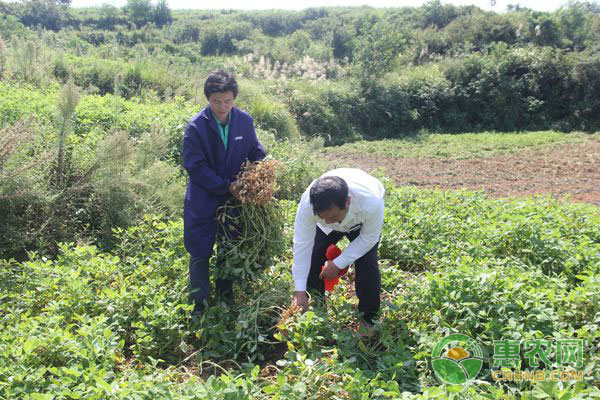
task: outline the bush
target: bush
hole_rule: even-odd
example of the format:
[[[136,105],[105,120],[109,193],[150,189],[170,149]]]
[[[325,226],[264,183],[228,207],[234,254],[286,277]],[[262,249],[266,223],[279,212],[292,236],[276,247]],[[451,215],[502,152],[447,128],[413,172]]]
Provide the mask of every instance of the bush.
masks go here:
[[[34,90],[31,86],[25,85],[19,85],[9,82],[0,82],[0,127],[13,124],[20,120],[23,120],[32,117],[36,119],[39,124],[50,123],[53,111],[52,105],[55,101],[58,90],[58,86],[52,86],[44,90]]]
[[[481,13],[459,16],[444,28],[444,33],[447,35],[449,44],[454,48],[454,52],[458,53],[462,51],[478,51],[485,50],[487,46],[497,42],[502,42],[511,45],[515,43],[517,38],[517,28],[512,20],[508,16]]]
[[[289,105],[291,111],[296,117],[300,130],[305,138],[322,137],[327,145],[335,145],[355,140],[360,138],[358,123],[362,115],[360,95],[348,87],[336,83],[328,84],[321,82],[309,83],[293,82],[288,85],[271,89]]]
[[[57,2],[53,0],[32,0],[21,3],[18,11],[19,13],[20,21],[26,26],[33,28],[40,26],[46,29],[57,31],[61,29],[67,16],[66,9]]]
[[[48,61],[48,55],[44,48],[36,42],[32,40],[13,38],[11,45],[11,50],[12,56],[10,64],[10,69],[14,78],[33,84],[39,84],[47,79],[45,68],[47,67]]]
[[[258,87],[246,82],[244,82],[237,100],[238,105],[249,113],[253,117],[256,127],[260,129],[272,132],[278,140],[297,140],[299,137],[299,131],[293,116],[284,104],[280,103],[274,98],[260,91]]]
[[[17,123],[0,129],[0,233],[0,257],[10,257],[25,258],[24,249],[35,249],[37,231],[43,222],[41,215],[45,210],[45,204],[50,201],[49,194],[44,188],[46,177],[49,173],[49,168],[45,165],[50,159],[50,154],[36,136],[35,121]]]
[[[2,13],[0,16],[0,36],[5,40],[10,40],[14,36],[24,36],[28,33],[25,27],[15,16]]]
[[[228,55],[236,53],[236,43],[247,38],[252,30],[252,26],[248,23],[242,22],[231,22],[221,25],[216,21],[211,23],[204,25],[201,34],[201,45],[200,50],[203,55]]]
[[[81,86],[102,95],[107,94],[118,94],[128,99],[140,95],[145,92],[153,92],[161,98],[169,97],[179,92],[186,83],[182,78],[173,76],[167,69],[155,63],[151,62],[149,57],[142,48],[133,63],[119,60],[109,60],[90,57],[65,56],[62,60],[59,68],[54,67],[54,76],[62,80],[64,74],[63,70],[68,70],[72,78]]]
[[[25,251],[38,251],[44,254],[55,254],[59,242],[84,240],[107,246],[113,243],[113,227],[125,227],[140,220],[145,213],[158,212],[173,216],[180,214],[184,183],[178,168],[159,160],[165,157],[167,140],[163,135],[150,132],[142,136],[135,145],[123,132],[110,135],[103,139],[91,138],[84,140],[76,136],[65,138],[60,181],[56,177],[56,163],[52,162],[55,135],[33,130],[23,145],[8,154],[0,178],[0,202],[2,206],[0,256],[23,258]],[[19,132],[23,125],[19,124],[2,130],[0,142],[9,144],[23,137]],[[30,127],[23,132],[32,131]]]
[[[143,103],[138,100],[128,101],[116,96],[87,95],[83,97],[75,113],[74,128],[74,134],[89,145],[93,146],[106,132],[119,131],[127,132],[129,137],[136,139],[145,133],[154,130],[160,130],[167,140],[168,154],[176,162],[180,159],[181,145],[184,130],[190,118],[199,108],[187,103],[181,98],[177,98],[174,102],[168,103],[149,102]],[[35,117],[38,122],[43,125],[51,124],[54,117],[54,110],[52,106],[57,96],[57,86],[52,86],[43,91],[34,90],[27,86],[15,86],[10,84],[0,83],[0,126],[14,123],[29,116]]]
[[[563,115],[570,123],[562,129],[578,129],[590,132],[600,130],[600,56],[586,57],[585,53],[578,57],[576,57],[569,75],[572,86],[562,97],[571,100],[567,104],[572,104],[572,111],[568,115]],[[555,104],[555,108],[559,108],[559,104]]]
[[[357,121],[365,137],[397,137],[420,130],[460,132],[493,130],[498,131],[533,130],[553,129],[594,131],[600,129],[600,124],[596,117],[599,102],[596,89],[600,81],[600,77],[596,74],[598,61],[596,56],[590,57],[583,54],[567,54],[551,49],[519,48],[511,49],[499,43],[489,55],[476,54],[388,74],[385,78],[371,82],[364,88],[365,104]]]

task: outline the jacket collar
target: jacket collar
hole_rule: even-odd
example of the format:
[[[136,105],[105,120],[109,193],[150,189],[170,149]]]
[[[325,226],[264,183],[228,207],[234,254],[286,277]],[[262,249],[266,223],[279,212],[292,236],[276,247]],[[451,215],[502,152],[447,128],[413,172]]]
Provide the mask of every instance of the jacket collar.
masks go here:
[[[203,109],[201,110],[200,115],[206,119],[210,120],[214,120],[214,118],[209,106],[208,105]],[[229,121],[230,125],[232,123],[236,113],[237,109],[234,105],[231,110],[230,112]]]

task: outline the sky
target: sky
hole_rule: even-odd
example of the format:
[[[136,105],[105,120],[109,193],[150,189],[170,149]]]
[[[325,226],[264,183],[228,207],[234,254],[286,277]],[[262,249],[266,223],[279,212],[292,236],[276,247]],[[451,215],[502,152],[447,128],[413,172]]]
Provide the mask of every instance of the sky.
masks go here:
[[[284,1],[280,0],[230,0],[226,1],[220,0],[168,0],[169,7],[173,9],[191,8],[198,9],[237,9],[246,10],[277,9],[298,10],[311,7],[344,6],[358,6],[367,5],[373,7],[395,7],[410,6],[414,7],[424,4],[428,0],[309,0]],[[490,0],[441,0],[444,4],[465,5],[472,4],[486,10],[492,10],[498,12],[506,11],[507,5],[514,4],[540,11],[552,11],[566,4],[568,0],[496,0],[493,7]],[[126,0],[72,0],[72,7],[82,7],[99,6],[103,4],[109,4],[120,7],[126,4]]]

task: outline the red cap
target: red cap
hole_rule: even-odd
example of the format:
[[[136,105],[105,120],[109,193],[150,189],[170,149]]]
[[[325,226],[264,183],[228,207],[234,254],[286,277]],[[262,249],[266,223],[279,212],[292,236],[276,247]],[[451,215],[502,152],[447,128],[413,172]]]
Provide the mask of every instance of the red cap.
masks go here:
[[[334,244],[330,244],[326,251],[326,256],[327,260],[331,260],[330,261],[338,257],[343,252]]]

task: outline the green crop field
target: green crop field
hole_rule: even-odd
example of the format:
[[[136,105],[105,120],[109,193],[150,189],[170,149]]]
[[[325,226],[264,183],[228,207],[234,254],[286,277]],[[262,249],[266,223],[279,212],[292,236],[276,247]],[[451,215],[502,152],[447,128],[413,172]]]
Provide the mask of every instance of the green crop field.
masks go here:
[[[369,155],[396,158],[436,158],[467,159],[519,153],[524,150],[535,150],[572,143],[581,143],[599,136],[581,133],[566,133],[551,131],[540,132],[505,133],[489,132],[454,134],[423,134],[401,139],[391,139],[371,141],[360,141],[331,148],[327,153],[334,154],[356,153],[362,155]]]
[[[571,1],[551,12],[514,5],[500,13],[433,0],[416,8],[324,7],[295,10],[170,10],[167,1],[127,0],[121,8],[98,2],[95,8],[73,8],[69,0],[0,1],[0,400],[125,399],[361,399],[600,399],[600,136],[600,8],[596,2]],[[263,219],[253,232],[264,232],[250,250],[234,241],[229,264],[240,263],[232,300],[214,300],[202,314],[194,316],[188,295],[189,257],[183,242],[183,203],[188,175],[182,167],[182,141],[187,122],[207,104],[202,88],[209,72],[223,68],[236,74],[240,91],[234,103],[252,116],[259,140],[276,166],[277,191],[268,207],[248,213]],[[379,266],[382,277],[382,305],[372,338],[360,335],[352,267],[333,292],[312,300],[305,314],[292,309],[293,226],[297,204],[306,187],[332,164],[370,169],[385,184],[385,220],[379,246]]]
[[[234,304],[217,303],[199,320],[191,321],[186,289],[188,256],[182,246],[182,222],[149,217],[140,225],[118,233],[119,245],[109,252],[85,245],[64,244],[54,261],[35,255],[26,263],[4,261],[1,270],[2,300],[1,304],[0,393],[7,398],[259,398],[508,398],[587,398],[598,394],[597,384],[600,359],[597,353],[600,294],[600,215],[594,206],[562,204],[546,197],[528,201],[492,200],[476,193],[429,191],[388,186],[386,216],[381,245],[381,263],[384,304],[375,339],[361,339],[351,330],[356,299],[348,293],[352,285],[345,281],[321,303],[315,303],[307,313],[280,319],[291,298],[291,254],[287,250],[256,282],[237,287]],[[583,382],[495,383],[490,376],[494,340],[509,339],[521,342],[542,338],[583,340]],[[444,336],[455,331],[471,336],[482,346],[486,359],[476,381],[464,386],[440,385],[430,366],[432,349]],[[294,216],[294,203],[281,201],[288,214],[288,232]]]

